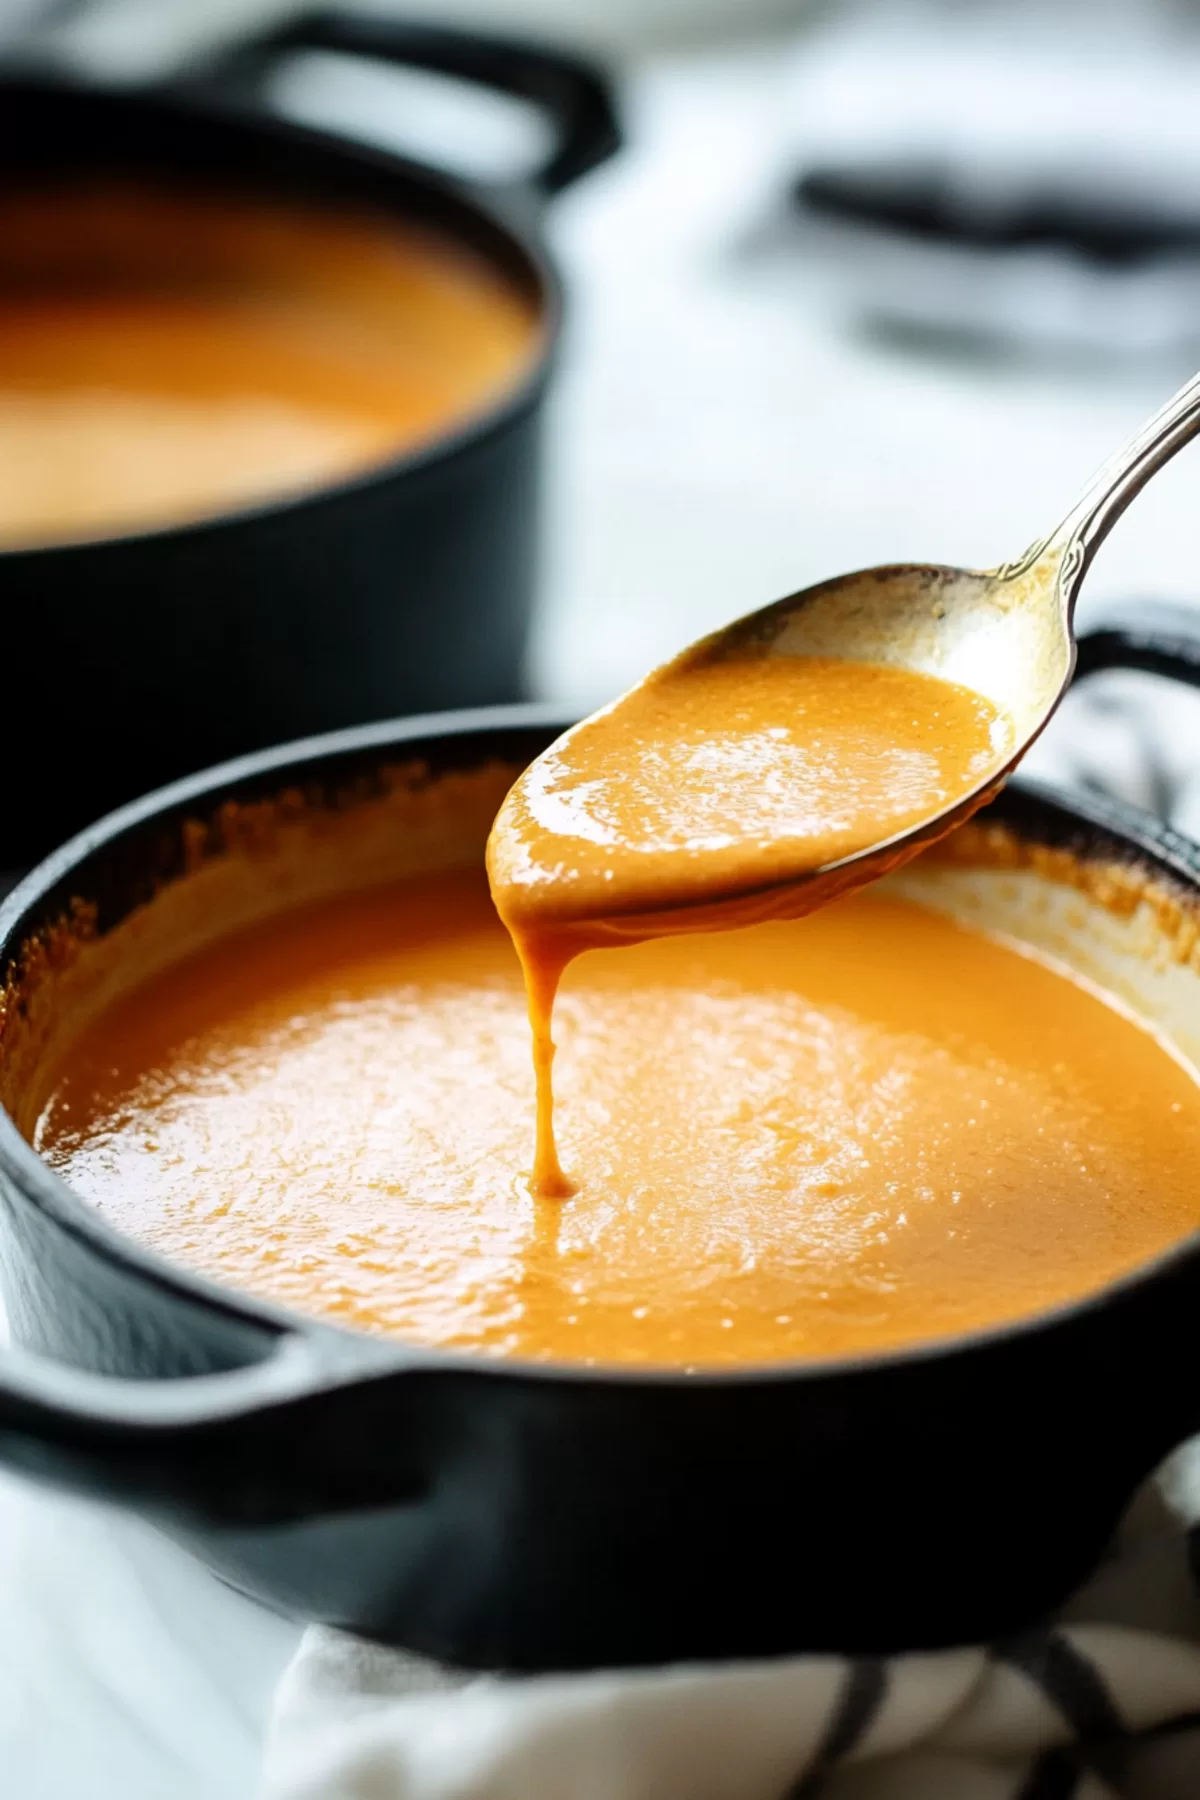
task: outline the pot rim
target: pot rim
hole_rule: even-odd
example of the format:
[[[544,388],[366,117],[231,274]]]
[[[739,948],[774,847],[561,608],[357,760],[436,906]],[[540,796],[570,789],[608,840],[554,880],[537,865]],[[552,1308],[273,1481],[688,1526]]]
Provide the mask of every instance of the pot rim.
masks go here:
[[[22,1195],[88,1249],[175,1299],[261,1330],[273,1339],[309,1339],[326,1375],[384,1375],[411,1369],[582,1386],[733,1388],[769,1383],[870,1378],[938,1360],[954,1361],[1069,1328],[1189,1262],[1200,1262],[1200,1226],[1161,1253],[1098,1289],[1058,1306],[977,1330],[854,1355],[685,1371],[669,1367],[579,1364],[484,1356],[469,1350],[435,1349],[390,1336],[375,1336],[288,1309],[171,1261],[117,1230],[51,1169],[0,1105],[0,1171]],[[231,760],[153,791],[87,827],[41,861],[0,901],[0,956],[7,967],[23,939],[28,915],[66,883],[81,864],[131,831],[195,802],[212,802],[231,788],[276,773],[286,776],[340,756],[502,732],[566,730],[571,709],[548,701],[422,714],[310,736]],[[1072,795],[1048,782],[1015,778],[992,805],[1002,806],[1008,792],[1067,823],[1100,831],[1200,901],[1200,846],[1140,809],[1104,797]]]
[[[272,113],[227,113],[184,90],[103,88],[68,79],[15,78],[11,72],[0,79],[0,98],[15,91],[138,109],[144,113],[186,117],[199,131],[232,129],[262,138],[299,142],[332,161],[378,173],[424,191],[447,209],[477,216],[521,257],[536,294],[538,341],[525,368],[488,403],[459,417],[449,426],[348,476],[177,523],[40,544],[0,546],[0,571],[22,560],[41,562],[83,555],[113,555],[158,544],[183,545],[215,533],[282,524],[313,507],[350,501],[407,476],[415,480],[488,443],[539,403],[553,368],[562,331],[564,304],[562,281],[532,222],[518,218],[511,188],[492,191],[373,144]],[[453,242],[463,239],[450,222],[434,224]],[[243,190],[251,196],[257,191],[252,180]],[[0,183],[7,173],[0,163]],[[381,201],[375,210],[389,211]]]

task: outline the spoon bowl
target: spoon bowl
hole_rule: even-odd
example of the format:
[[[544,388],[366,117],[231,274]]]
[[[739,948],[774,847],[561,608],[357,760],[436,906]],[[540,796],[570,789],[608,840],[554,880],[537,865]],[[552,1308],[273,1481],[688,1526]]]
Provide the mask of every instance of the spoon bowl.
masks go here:
[[[670,923],[644,915],[606,921],[610,935],[644,936],[657,929],[713,929],[729,915],[744,920],[757,899],[756,917],[778,917],[806,911],[893,868],[957,826],[993,796],[1053,716],[1071,680],[1075,664],[1074,610],[1080,587],[1100,542],[1151,477],[1200,430],[1200,375],[1179,390],[1099,472],[1062,524],[1014,561],[986,572],[932,564],[886,565],[828,580],[746,615],[706,638],[700,647],[708,659],[744,660],[748,655],[835,659],[896,666],[969,688],[998,708],[1011,724],[1011,740],[969,790],[917,824],[841,859],[764,886],[706,900],[695,908],[673,906]]]
[[[965,820],[992,797],[1049,720],[1071,680],[1075,658],[1072,616],[1076,576],[1066,567],[1069,546],[1056,535],[1010,566],[986,572],[929,564],[887,565],[836,577],[770,604],[703,639],[683,656],[741,664],[764,656],[889,665],[950,682],[982,696],[1008,721],[1009,731],[994,760],[951,804],[871,846],[815,867],[788,866],[770,876],[671,897],[661,908],[610,909],[588,920],[586,942],[634,942],[663,934],[715,930],[803,914],[897,866]]]
[[[1012,721],[1014,747],[1004,766],[1016,759],[1049,718],[1070,680],[1075,656],[1068,610],[1059,591],[1060,557],[1051,549],[1012,572],[980,572],[933,564],[884,566],[840,576],[776,602],[722,630],[710,642],[713,649],[739,660],[749,654],[839,659],[893,665],[965,686],[991,702]]]

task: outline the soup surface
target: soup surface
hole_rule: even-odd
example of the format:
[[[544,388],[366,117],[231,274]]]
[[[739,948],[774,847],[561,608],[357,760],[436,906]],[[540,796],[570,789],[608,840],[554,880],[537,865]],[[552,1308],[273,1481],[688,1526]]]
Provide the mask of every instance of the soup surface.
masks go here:
[[[534,352],[539,330],[531,302],[470,250],[379,216],[326,213],[280,204],[104,185],[0,198],[0,547],[40,544],[181,522],[348,477],[479,410],[516,380]]]
[[[734,925],[767,916],[795,916],[810,911],[850,879],[836,870],[841,860],[906,832],[964,798],[1000,766],[1012,741],[1011,722],[987,700],[963,686],[899,667],[824,658],[762,655],[713,656],[703,643],[656,671],[610,707],[570,730],[525,770],[504,802],[489,839],[488,864],[495,904],[513,936],[526,975],[538,1095],[533,1187],[542,1197],[567,1197],[575,1184],[559,1160],[553,1121],[551,1014],[561,972],[582,949],[696,928],[697,923]]]
[[[889,1347],[1017,1317],[1095,1289],[1196,1226],[1200,1088],[1151,1034],[1057,970],[886,892],[862,891],[806,918],[644,942],[615,956],[593,951],[572,965],[559,998],[566,1026],[558,1074],[562,1144],[582,1183],[568,1202],[533,1199],[527,1181],[533,1115],[521,968],[480,875],[463,872],[320,902],[233,936],[143,984],[90,1025],[58,1066],[35,1135],[43,1155],[114,1223],[170,1257],[299,1309],[432,1345],[576,1361],[705,1367]]]

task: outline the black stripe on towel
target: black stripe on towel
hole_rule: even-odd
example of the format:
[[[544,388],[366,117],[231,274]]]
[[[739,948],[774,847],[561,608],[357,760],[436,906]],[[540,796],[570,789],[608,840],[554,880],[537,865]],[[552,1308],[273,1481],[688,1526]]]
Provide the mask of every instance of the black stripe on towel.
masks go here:
[[[1192,1525],[1186,1533],[1186,1545],[1190,1575],[1195,1588],[1200,1594],[1200,1525]]]
[[[1056,1631],[1013,1638],[996,1645],[993,1651],[994,1658],[1017,1669],[1033,1682],[1066,1720],[1079,1742],[1087,1744],[1102,1743],[1125,1734],[1127,1728],[1095,1663],[1079,1651],[1069,1639]]]
[[[1138,1742],[1168,1738],[1172,1736],[1194,1733],[1200,1738],[1200,1711],[1192,1711],[1164,1721],[1158,1725],[1146,1728],[1138,1734]]]
[[[1073,1800],[1079,1783],[1080,1773],[1079,1765],[1068,1751],[1059,1748],[1042,1754],[1036,1760],[1014,1800]]]
[[[875,1721],[886,1699],[889,1678],[886,1661],[874,1658],[860,1658],[848,1664],[838,1701],[830,1716],[824,1735],[807,1769],[790,1792],[787,1800],[813,1800],[828,1773],[860,1744]]]

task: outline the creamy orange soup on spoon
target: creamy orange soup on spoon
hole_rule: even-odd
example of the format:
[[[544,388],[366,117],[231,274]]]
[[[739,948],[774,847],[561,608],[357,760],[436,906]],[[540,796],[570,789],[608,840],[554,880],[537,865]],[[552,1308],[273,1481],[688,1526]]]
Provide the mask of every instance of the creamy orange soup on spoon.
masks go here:
[[[752,655],[731,660],[701,644],[657,671],[610,707],[567,733],[520,777],[501,809],[488,845],[488,866],[496,907],[513,936],[527,981],[538,1094],[538,1121],[532,1185],[541,1197],[569,1197],[575,1185],[559,1164],[553,1128],[551,1012],[563,969],[586,948],[814,909],[828,892],[808,877],[917,826],[967,794],[995,767],[1012,739],[1009,723],[986,699],[961,686],[901,668],[822,658]]]

